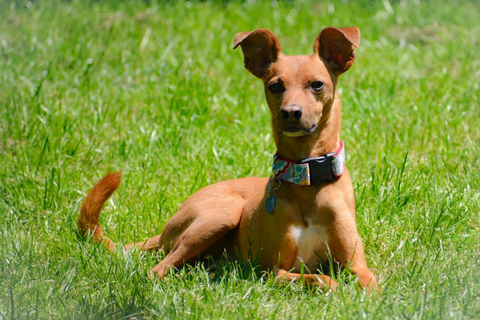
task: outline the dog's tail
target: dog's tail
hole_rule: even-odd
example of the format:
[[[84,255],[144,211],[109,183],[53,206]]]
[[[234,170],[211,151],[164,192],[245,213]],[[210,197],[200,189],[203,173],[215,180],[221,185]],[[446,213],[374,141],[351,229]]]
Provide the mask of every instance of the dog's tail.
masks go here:
[[[114,250],[114,243],[108,238],[104,236],[101,226],[99,224],[99,216],[104,204],[107,200],[118,187],[121,181],[121,172],[108,173],[104,178],[103,178],[92,188],[83,202],[77,224],[80,230],[83,235],[90,234],[95,242],[102,242],[106,244],[111,252]]]

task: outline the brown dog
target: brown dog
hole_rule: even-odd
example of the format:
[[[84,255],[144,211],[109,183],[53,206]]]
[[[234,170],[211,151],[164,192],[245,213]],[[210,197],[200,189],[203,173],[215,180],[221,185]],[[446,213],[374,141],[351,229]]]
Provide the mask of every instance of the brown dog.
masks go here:
[[[360,44],[360,31],[355,27],[339,29],[327,27],[315,39],[313,54],[304,56],[283,56],[278,39],[271,31],[264,29],[238,33],[235,38],[234,48],[241,46],[246,69],[264,82],[266,98],[270,109],[274,139],[277,147],[277,154],[274,159],[274,174],[269,178],[244,178],[216,183],[200,190],[186,200],[168,222],[161,234],[143,242],[126,245],[127,249],[136,247],[145,250],[163,250],[167,256],[151,270],[162,279],[171,268],[212,255],[217,258],[224,252],[233,255],[240,254],[246,259],[257,257],[262,270],[276,270],[278,280],[289,281],[302,278],[308,284],[334,288],[338,285],[329,276],[316,274],[318,263],[328,261],[329,257],[358,276],[360,284],[364,287],[378,289],[375,277],[367,268],[362,241],[356,228],[354,194],[352,180],[343,162],[343,145],[339,138],[341,105],[335,91],[338,77],[353,65],[355,58],[355,48]],[[91,233],[96,241],[107,243],[111,251],[114,247],[112,241],[104,236],[98,222],[98,217],[104,203],[120,183],[120,172],[106,175],[90,192],[82,205],[78,226],[83,233]],[[302,267],[308,274],[300,274]]]

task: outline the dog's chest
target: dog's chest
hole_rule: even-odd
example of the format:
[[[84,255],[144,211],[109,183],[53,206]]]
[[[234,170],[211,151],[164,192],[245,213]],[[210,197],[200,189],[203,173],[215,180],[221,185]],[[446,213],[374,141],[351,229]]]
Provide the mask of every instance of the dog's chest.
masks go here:
[[[324,260],[327,256],[328,252],[328,237],[323,227],[317,224],[313,224],[309,220],[308,227],[301,225],[292,225],[290,228],[291,237],[295,240],[297,248],[297,256],[293,268],[294,266],[296,272],[300,272],[302,264],[311,272],[315,272],[316,266],[318,266],[320,260]]]

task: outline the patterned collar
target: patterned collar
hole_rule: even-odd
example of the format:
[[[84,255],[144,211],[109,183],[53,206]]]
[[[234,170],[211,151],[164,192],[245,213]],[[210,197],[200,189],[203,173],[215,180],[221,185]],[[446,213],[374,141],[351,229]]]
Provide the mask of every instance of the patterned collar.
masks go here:
[[[345,153],[343,141],[340,141],[340,145],[337,151],[333,153],[329,153],[319,157],[307,158],[298,162],[294,162],[281,158],[276,154],[274,155],[273,166],[273,171],[275,178],[301,186],[309,186],[316,185],[322,182],[329,181],[333,181],[339,178],[343,173],[345,169]]]

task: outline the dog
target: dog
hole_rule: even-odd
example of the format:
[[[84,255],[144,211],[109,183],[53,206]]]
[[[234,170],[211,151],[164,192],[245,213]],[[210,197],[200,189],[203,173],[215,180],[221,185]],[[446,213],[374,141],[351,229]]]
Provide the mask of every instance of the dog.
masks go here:
[[[327,27],[320,32],[314,43],[314,53],[310,55],[292,56],[284,55],[278,39],[271,31],[264,29],[238,33],[234,40],[234,49],[240,46],[243,52],[245,69],[264,82],[266,99],[270,110],[273,135],[277,150],[273,163],[273,174],[268,178],[243,178],[215,183],[198,191],[185,201],[167,223],[161,234],[139,243],[126,244],[125,249],[162,250],[166,255],[150,272],[162,280],[172,267],[178,267],[185,263],[192,263],[207,256],[219,258],[224,253],[249,259],[256,256],[261,270],[276,272],[276,281],[291,281],[302,280],[308,285],[334,290],[338,285],[329,275],[318,274],[318,265],[331,259],[343,268],[349,268],[358,278],[359,285],[369,291],[378,289],[377,280],[366,265],[363,244],[356,227],[354,191],[351,177],[344,164],[344,147],[339,137],[341,122],[341,103],[336,91],[337,79],[353,65],[356,56],[355,49],[360,45],[360,30],[355,27],[341,28]],[[121,174],[117,172],[107,175],[93,187],[82,204],[78,225],[82,234],[91,234],[93,241],[105,243],[113,252],[115,244],[103,234],[98,218],[104,203],[119,186]]]

